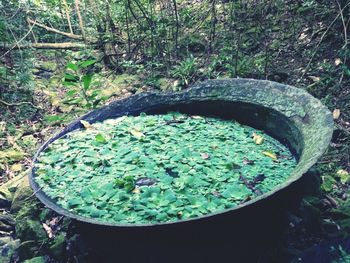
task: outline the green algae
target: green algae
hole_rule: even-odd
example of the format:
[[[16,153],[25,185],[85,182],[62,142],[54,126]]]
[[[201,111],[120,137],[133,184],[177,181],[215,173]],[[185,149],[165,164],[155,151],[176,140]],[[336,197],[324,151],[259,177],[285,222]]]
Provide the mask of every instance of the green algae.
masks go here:
[[[167,222],[198,217],[231,208],[272,190],[288,178],[296,164],[296,160],[284,145],[260,131],[233,121],[209,117],[191,116],[178,113],[169,113],[161,115],[144,115],[123,117],[93,124],[83,123],[86,129],[72,132],[52,143],[40,156],[35,166],[37,175],[35,179],[41,189],[60,206],[76,214],[89,218],[97,218],[102,221],[126,224],[143,224]],[[256,136],[263,138],[262,143],[255,141]]]

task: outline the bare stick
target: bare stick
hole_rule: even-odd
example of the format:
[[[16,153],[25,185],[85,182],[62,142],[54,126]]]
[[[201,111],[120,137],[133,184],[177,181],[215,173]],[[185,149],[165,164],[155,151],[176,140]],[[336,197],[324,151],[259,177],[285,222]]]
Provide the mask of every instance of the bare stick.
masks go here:
[[[73,34],[73,31],[70,19],[69,10],[69,8],[67,4],[66,0],[63,0],[63,3],[65,7],[65,11],[68,24],[69,25],[70,33]]]
[[[24,44],[18,45],[20,46],[15,45],[11,47],[8,47],[8,44],[4,43],[0,43],[0,50],[1,48],[6,49],[10,49],[2,56],[4,56],[10,51],[14,49],[25,49],[29,48],[42,49],[57,49],[76,50],[83,49],[87,46],[85,44],[81,43],[68,42],[64,42],[62,43],[32,43]]]
[[[338,6],[342,22],[344,31],[344,42],[345,42],[342,48],[343,49],[345,49],[348,43],[347,32],[347,25],[345,21],[343,12],[345,8],[345,7],[342,9],[340,4],[338,0],[336,0],[336,2]]]
[[[47,31],[55,33],[66,36],[66,37],[74,39],[81,40],[83,39],[83,36],[74,34],[73,33],[69,33],[61,31],[51,27],[49,27],[45,25],[32,20],[29,17],[28,20],[27,18],[28,22],[29,23],[34,25],[38,25],[36,26],[46,29]]]
[[[41,107],[37,106],[36,107],[33,103],[29,102],[23,102],[13,103],[9,103],[5,101],[0,99],[0,103],[8,107],[12,107],[16,106],[27,105],[25,104],[32,106],[34,108],[38,109],[42,109]]]
[[[337,20],[341,14],[344,9],[348,6],[350,5],[350,2],[344,6],[341,10],[341,12],[337,14],[337,15],[330,24],[327,28],[325,32],[322,35],[320,39],[315,48],[314,52],[311,57],[306,67],[305,66],[305,70],[300,79],[302,79],[305,75],[307,73],[309,66],[310,68],[311,63],[313,60],[316,54],[318,49],[324,38],[333,25]]]
[[[79,24],[83,38],[86,43],[86,39],[84,27],[83,20],[81,16],[79,5],[80,5],[79,0],[75,0],[74,3],[75,1],[75,8],[78,16]]]
[[[18,46],[19,48],[19,43],[23,41],[31,32],[34,26],[35,25],[32,25],[26,34],[10,48],[8,48],[10,49],[6,51],[0,58],[2,58],[7,55],[10,51],[14,49]]]

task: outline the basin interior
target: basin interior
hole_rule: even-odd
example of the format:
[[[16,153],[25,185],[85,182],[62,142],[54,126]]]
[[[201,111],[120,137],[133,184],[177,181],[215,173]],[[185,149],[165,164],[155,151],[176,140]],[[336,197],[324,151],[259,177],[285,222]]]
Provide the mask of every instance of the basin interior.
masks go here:
[[[238,121],[240,123],[263,131],[287,146],[298,161],[303,151],[304,143],[301,133],[290,119],[278,112],[270,108],[263,107],[259,105],[249,103],[214,100],[215,101],[201,101],[171,105],[160,105],[144,112],[150,114],[162,114],[171,111],[175,111],[192,115],[198,115]]]

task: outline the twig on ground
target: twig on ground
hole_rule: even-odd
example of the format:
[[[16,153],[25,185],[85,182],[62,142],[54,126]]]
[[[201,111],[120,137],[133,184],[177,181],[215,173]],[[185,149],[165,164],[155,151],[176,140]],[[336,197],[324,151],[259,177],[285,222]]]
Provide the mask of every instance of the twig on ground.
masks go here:
[[[5,101],[0,99],[0,103],[8,107],[12,107],[16,106],[27,105],[25,104],[32,106],[33,108],[42,110],[43,109],[39,106],[37,106],[30,102],[25,102],[27,101],[23,102],[13,103],[9,103]]]

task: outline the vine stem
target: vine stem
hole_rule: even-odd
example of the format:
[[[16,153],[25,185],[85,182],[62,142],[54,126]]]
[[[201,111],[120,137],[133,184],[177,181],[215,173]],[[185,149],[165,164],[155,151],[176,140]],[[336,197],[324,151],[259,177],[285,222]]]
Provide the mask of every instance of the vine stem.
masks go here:
[[[0,103],[6,105],[4,106],[12,107],[16,106],[27,105],[25,104],[32,106],[34,108],[39,109],[43,109],[39,106],[34,105],[32,102],[23,102],[13,103],[9,103],[1,99],[0,98]]]

